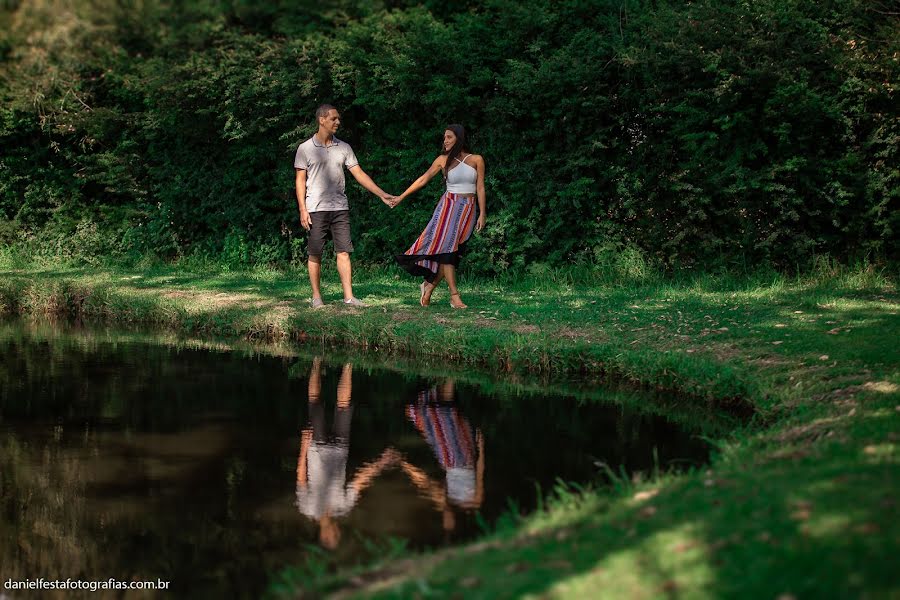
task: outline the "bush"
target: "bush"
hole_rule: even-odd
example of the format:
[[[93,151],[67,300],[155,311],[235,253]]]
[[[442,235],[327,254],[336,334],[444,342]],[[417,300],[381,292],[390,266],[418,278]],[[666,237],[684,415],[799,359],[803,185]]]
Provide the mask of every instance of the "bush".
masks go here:
[[[331,1],[312,14],[236,4],[145,2],[141,12],[123,11],[111,0],[75,5],[69,13],[29,12],[24,2],[0,10],[6,21],[20,24],[0,35],[11,59],[1,66],[0,92],[11,101],[0,108],[0,217],[30,233],[68,226],[90,219],[78,244],[102,252],[116,246],[91,239],[122,233],[121,251],[132,257],[220,256],[228,267],[304,261],[293,185],[292,158],[297,144],[313,133],[314,107],[327,100],[343,110],[344,124],[339,136],[353,145],[364,169],[384,188],[397,194],[429,166],[447,122],[463,122],[488,166],[488,220],[486,230],[471,241],[473,259],[462,263],[472,273],[518,272],[538,263],[550,268],[585,260],[632,278],[662,268],[747,268],[763,263],[794,267],[824,253],[846,262],[868,255],[897,259],[900,221],[900,126],[895,105],[900,29],[896,16],[878,14],[863,0],[725,2],[488,0],[457,5]],[[384,264],[407,247],[426,223],[442,186],[438,180],[395,211],[388,210],[347,176],[358,260]]]

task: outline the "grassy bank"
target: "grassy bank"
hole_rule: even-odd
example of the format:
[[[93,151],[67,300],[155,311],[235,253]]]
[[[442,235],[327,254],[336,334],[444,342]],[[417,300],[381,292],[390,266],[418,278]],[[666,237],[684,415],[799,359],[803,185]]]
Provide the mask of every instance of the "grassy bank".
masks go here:
[[[544,511],[507,524],[475,545],[365,567],[332,575],[299,570],[285,578],[302,582],[311,596],[327,592],[385,597],[521,597],[667,597],[888,597],[900,593],[894,562],[900,548],[900,523],[897,510],[900,404],[900,304],[893,278],[870,270],[828,271],[793,279],[774,275],[618,280],[552,272],[515,281],[469,281],[462,285],[469,311],[451,311],[445,292],[436,294],[432,308],[420,309],[415,283],[390,271],[358,272],[356,293],[373,306],[362,311],[333,304],[317,312],[307,308],[304,273],[191,271],[167,267],[138,271],[31,268],[0,271],[0,311],[10,314],[56,315],[152,325],[182,332],[360,347],[395,357],[418,357],[437,365],[476,366],[495,371],[598,380],[611,376],[646,386],[683,392],[694,410],[714,414],[753,407],[753,426],[714,439],[719,451],[708,471],[637,483],[620,481],[616,489],[578,493],[560,490]],[[338,300],[338,287],[330,282],[325,297]]]

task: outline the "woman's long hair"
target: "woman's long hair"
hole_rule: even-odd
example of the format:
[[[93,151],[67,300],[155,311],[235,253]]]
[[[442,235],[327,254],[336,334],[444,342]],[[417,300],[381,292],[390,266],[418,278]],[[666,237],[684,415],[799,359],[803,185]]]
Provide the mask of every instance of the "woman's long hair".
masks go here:
[[[463,152],[469,152],[466,139],[466,135],[464,127],[460,124],[450,124],[445,129],[453,132],[457,139],[456,143],[451,147],[449,151],[444,150],[442,144],[442,153],[447,153],[447,159],[443,171],[443,176],[446,182],[448,172],[454,161]]]

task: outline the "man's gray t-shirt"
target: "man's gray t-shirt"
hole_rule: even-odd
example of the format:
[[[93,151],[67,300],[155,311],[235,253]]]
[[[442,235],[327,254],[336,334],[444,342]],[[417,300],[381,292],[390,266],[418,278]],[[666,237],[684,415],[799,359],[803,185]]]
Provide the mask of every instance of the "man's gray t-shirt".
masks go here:
[[[358,165],[358,161],[350,145],[333,137],[332,142],[326,147],[314,136],[300,144],[297,150],[294,163],[295,169],[307,170],[306,187],[306,205],[308,212],[349,210],[349,205],[345,190],[344,166],[348,169]]]

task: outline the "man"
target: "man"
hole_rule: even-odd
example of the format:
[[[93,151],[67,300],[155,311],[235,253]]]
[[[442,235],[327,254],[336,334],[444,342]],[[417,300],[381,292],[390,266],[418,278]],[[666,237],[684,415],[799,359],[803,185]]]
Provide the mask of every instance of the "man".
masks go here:
[[[345,166],[358,182],[369,191],[378,196],[390,207],[394,197],[381,189],[362,169],[350,145],[334,136],[340,125],[340,114],[334,106],[325,103],[315,111],[319,129],[312,137],[299,145],[295,157],[296,191],[302,226],[309,232],[308,253],[308,266],[312,292],[311,307],[318,308],[324,306],[320,289],[321,257],[324,245],[328,238],[333,240],[339,277],[343,290],[344,304],[361,308],[367,305],[353,296],[350,254],[353,250],[350,233],[349,214],[349,205],[345,190],[344,170]]]

